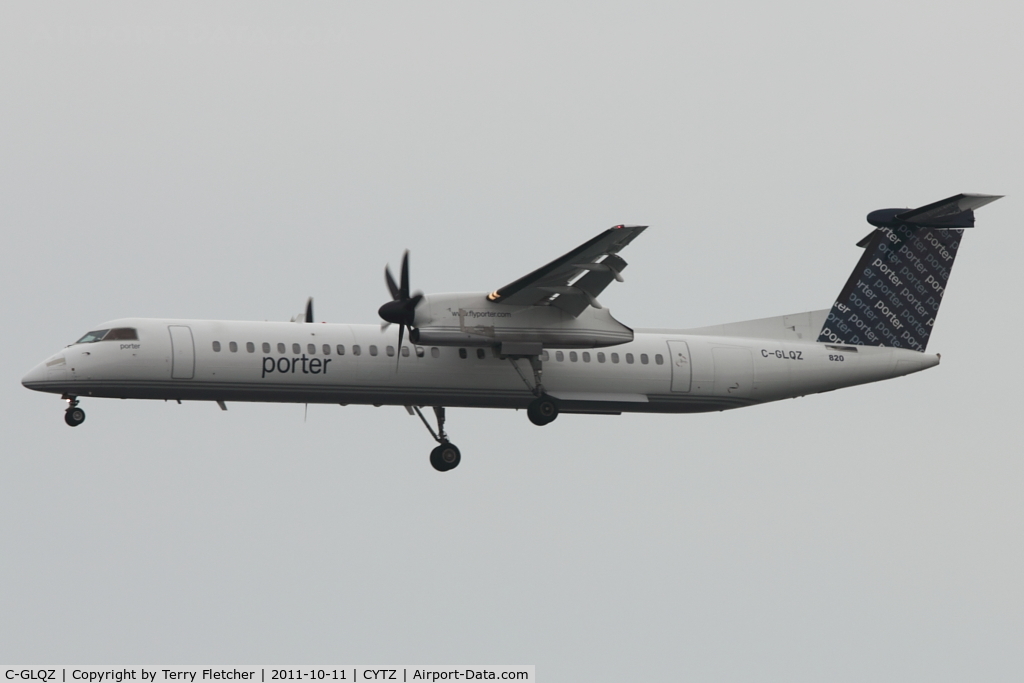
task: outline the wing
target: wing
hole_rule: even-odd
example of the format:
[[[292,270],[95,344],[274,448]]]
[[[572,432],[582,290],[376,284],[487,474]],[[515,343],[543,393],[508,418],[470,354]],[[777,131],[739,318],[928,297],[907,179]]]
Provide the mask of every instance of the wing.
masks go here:
[[[612,280],[623,281],[619,273],[628,265],[617,253],[648,227],[619,225],[605,231],[557,259],[521,278],[491,293],[488,298],[496,303],[514,305],[553,305],[576,317],[589,306],[601,308],[596,298]]]

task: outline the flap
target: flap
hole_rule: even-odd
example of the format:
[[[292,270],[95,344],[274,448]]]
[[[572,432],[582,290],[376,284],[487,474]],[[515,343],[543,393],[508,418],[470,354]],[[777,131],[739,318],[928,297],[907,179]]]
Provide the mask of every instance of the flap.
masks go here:
[[[626,264],[622,259],[612,256],[626,246],[648,226],[619,226],[609,229],[555,260],[519,279],[491,293],[487,298],[500,304],[521,305],[557,305],[576,317],[587,307],[596,304],[594,297],[614,279],[621,279],[619,273]],[[556,303],[562,296],[567,298],[561,305]]]

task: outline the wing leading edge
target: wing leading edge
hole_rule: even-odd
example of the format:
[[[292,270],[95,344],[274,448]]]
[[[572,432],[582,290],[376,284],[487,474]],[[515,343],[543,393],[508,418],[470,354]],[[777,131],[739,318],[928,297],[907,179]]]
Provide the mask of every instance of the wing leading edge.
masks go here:
[[[614,280],[622,281],[620,273],[628,264],[617,253],[648,227],[619,225],[609,229],[555,260],[521,278],[491,293],[488,297],[491,301],[501,304],[531,306],[550,305],[560,308],[576,318],[589,306],[602,308],[595,298]]]

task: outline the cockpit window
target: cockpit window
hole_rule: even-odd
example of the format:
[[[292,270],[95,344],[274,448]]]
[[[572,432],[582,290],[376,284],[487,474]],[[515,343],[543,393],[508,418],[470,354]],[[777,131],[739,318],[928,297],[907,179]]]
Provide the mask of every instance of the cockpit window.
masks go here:
[[[107,329],[91,331],[78,340],[75,344],[91,343],[101,341],[126,340],[138,340],[137,330],[134,328],[114,328],[112,329]]]
[[[113,328],[103,339],[104,341],[117,340],[138,340],[137,330],[133,328]]]
[[[102,330],[90,331],[77,341],[77,344],[97,342],[101,340],[109,333],[110,329],[104,329]]]

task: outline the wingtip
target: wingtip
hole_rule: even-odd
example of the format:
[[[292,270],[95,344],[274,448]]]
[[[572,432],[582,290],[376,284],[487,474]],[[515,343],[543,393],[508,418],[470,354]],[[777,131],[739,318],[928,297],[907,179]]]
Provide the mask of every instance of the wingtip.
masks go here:
[[[964,200],[961,201],[961,208],[977,210],[1004,197],[1004,195],[1000,195],[976,193],[964,193]]]

